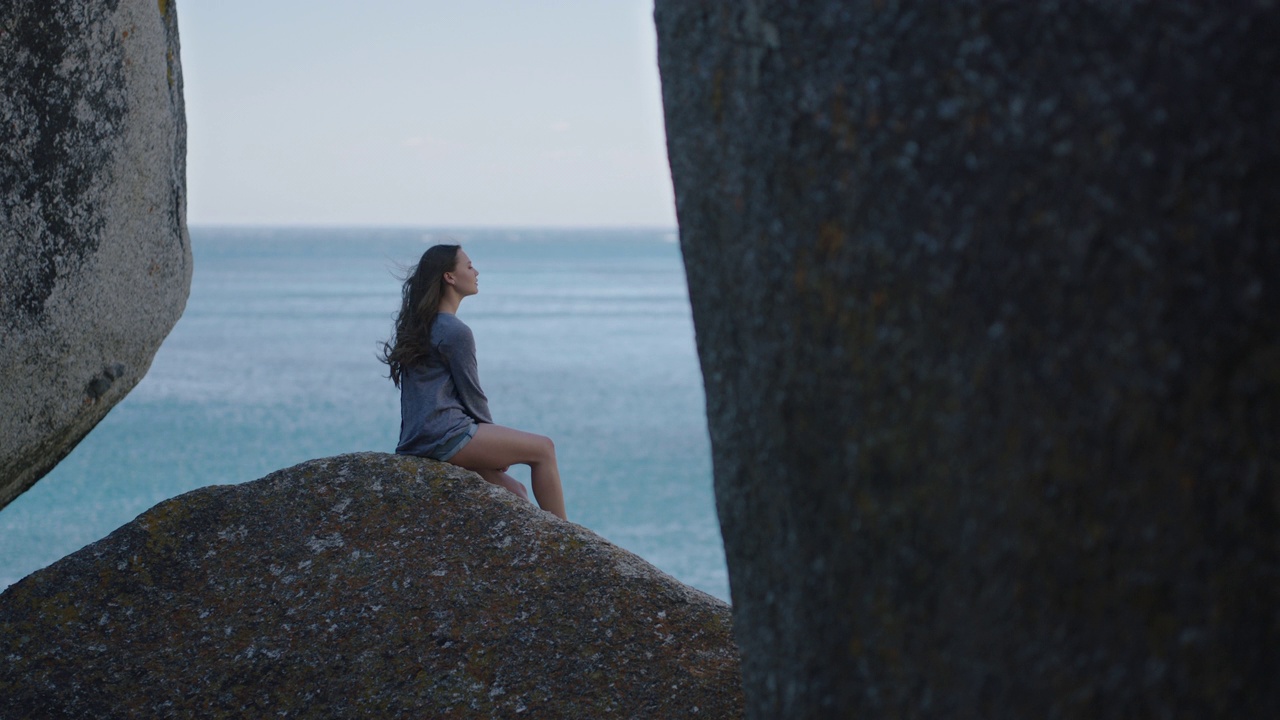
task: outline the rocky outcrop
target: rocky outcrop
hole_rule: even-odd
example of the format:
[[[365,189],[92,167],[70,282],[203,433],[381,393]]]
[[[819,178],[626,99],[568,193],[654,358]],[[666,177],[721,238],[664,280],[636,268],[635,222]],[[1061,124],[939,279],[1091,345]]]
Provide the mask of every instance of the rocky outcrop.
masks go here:
[[[155,352],[184,309],[191,278],[191,251],[185,223],[185,128],[177,23],[172,1],[6,0],[0,8],[0,508],[31,486],[61,460],[144,375]]]
[[[655,12],[671,168],[707,400],[716,482],[749,717],[1280,717],[1280,653],[1280,103],[1280,9],[1273,2],[1006,2],[910,3],[657,0]]]
[[[539,718],[734,717],[742,715],[738,665],[727,604],[680,583],[580,526],[566,523],[454,466],[410,457],[365,453],[308,462],[243,485],[204,488],[164,502],[104,539],[14,584],[0,598],[0,717],[535,717]]]

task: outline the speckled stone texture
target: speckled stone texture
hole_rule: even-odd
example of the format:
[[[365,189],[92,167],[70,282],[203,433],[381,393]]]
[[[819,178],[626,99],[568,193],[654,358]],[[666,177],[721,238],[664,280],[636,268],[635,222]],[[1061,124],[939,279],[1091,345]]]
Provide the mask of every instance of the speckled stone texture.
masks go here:
[[[5,0],[0,5],[0,508],[7,504],[55,466],[145,374],[155,352],[184,309],[190,285],[191,253],[185,218],[185,125],[177,23],[173,2],[150,0]]]
[[[0,717],[312,717],[730,718],[742,716],[739,667],[728,605],[674,579],[580,526],[564,522],[454,466],[412,457],[365,453],[311,461],[243,485],[208,487],[164,502],[104,539],[14,584],[0,598]]]
[[[670,158],[708,408],[718,507],[725,540],[749,717],[1280,717],[1280,365],[1280,6],[1273,2],[880,2],[845,0],[657,0],[655,12]]]

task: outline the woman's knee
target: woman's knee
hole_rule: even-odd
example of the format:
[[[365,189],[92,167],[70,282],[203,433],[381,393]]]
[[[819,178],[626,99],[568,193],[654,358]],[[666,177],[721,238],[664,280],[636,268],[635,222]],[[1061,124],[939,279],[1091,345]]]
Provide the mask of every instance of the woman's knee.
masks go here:
[[[488,425],[481,425],[472,441],[463,447],[455,457],[454,462],[474,469],[485,466],[506,465],[513,463],[541,463],[555,460],[555,449],[553,441],[549,437],[504,427]]]
[[[555,448],[554,443],[551,438],[538,435],[536,442],[536,447],[541,460],[555,460]]]

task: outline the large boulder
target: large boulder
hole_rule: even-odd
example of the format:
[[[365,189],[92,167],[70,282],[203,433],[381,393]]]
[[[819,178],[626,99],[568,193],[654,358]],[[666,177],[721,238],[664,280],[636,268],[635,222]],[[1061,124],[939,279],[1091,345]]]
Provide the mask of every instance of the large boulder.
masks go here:
[[[365,453],[308,462],[243,485],[204,488],[162,503],[106,538],[12,585],[0,599],[0,717],[504,717],[520,714],[535,718],[740,717],[739,669],[728,605],[672,578],[578,525],[564,522],[452,465],[410,457]]]
[[[1191,1],[889,3],[845,0],[657,0],[655,12],[670,159],[707,402],[716,484],[749,717],[1280,717],[1280,528],[1280,4]]]
[[[53,468],[145,374],[156,350],[184,310],[193,266],[185,216],[185,127],[177,22],[173,2],[149,0],[6,0],[0,6],[0,508]]]

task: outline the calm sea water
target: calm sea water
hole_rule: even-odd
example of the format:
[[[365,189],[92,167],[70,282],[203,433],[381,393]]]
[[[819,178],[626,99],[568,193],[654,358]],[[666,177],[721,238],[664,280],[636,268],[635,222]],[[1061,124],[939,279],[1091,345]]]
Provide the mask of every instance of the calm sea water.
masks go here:
[[[713,498],[703,394],[683,268],[673,233],[663,231],[451,231],[192,228],[196,266],[187,310],[156,356],[149,374],[56,469],[0,513],[0,588],[107,534],[161,500],[204,485],[244,482],[309,459],[362,450],[394,451],[398,430],[398,394],[375,358],[378,342],[389,335],[399,296],[397,274],[436,241],[462,242],[480,272],[481,293],[464,301],[459,314],[476,336],[481,379],[497,422],[550,436],[556,441],[570,518],[646,559],[686,583],[728,600],[727,577]],[[512,472],[527,485],[527,468]]]

